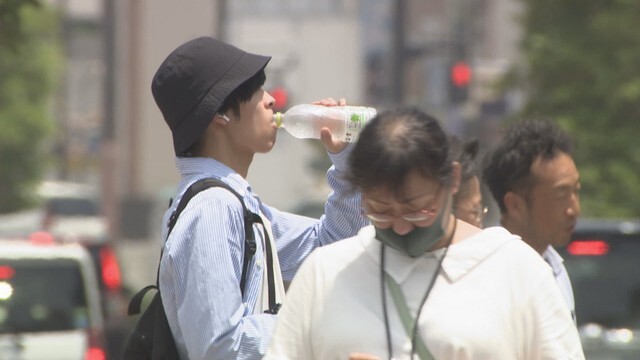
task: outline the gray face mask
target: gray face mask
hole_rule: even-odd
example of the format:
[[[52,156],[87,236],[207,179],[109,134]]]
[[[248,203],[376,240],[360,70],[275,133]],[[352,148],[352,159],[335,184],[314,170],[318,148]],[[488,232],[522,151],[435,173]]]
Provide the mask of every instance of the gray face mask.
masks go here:
[[[432,225],[425,227],[416,227],[408,233],[404,235],[397,234],[391,227],[386,229],[375,228],[376,232],[376,238],[386,245],[391,247],[400,252],[414,258],[421,256],[435,245],[444,235],[449,222],[451,195],[449,195],[437,218],[435,220]]]

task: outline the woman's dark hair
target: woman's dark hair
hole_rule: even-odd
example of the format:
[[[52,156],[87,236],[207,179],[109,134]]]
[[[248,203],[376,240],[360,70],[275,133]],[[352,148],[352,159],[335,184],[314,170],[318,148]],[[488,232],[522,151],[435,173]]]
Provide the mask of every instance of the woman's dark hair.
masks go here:
[[[266,80],[264,68],[239,86],[225,99],[217,113],[224,113],[231,109],[237,116],[239,114],[240,104],[249,101],[254,94],[263,86]],[[201,146],[202,136],[180,156],[186,157],[197,156],[198,150]]]
[[[352,185],[361,190],[366,190],[379,187],[386,187],[395,191],[400,191],[408,174],[415,169],[426,177],[448,186],[452,183],[452,160],[449,148],[447,136],[436,119],[415,108],[406,108],[380,113],[366,125],[360,134],[349,159],[350,171],[348,175],[348,179]]]
[[[468,196],[468,192],[469,188],[465,184],[474,177],[477,177],[480,181],[480,173],[476,158],[478,157],[479,149],[479,142],[477,139],[463,140],[455,136],[450,136],[450,145],[454,160],[460,164],[461,170],[459,191],[454,195],[454,206],[460,198],[464,198]]]

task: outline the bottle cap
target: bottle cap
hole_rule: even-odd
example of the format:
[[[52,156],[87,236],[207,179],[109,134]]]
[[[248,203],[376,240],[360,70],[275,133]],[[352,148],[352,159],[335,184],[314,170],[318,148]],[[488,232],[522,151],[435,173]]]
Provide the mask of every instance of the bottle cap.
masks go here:
[[[282,125],[282,123],[283,117],[281,112],[277,112],[273,114],[273,120],[276,124],[279,129]]]

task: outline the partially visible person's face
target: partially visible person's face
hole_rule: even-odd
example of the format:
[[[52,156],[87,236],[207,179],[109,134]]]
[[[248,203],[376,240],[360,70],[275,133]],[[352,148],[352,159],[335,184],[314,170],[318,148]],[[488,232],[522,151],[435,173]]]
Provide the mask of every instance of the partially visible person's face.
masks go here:
[[[239,119],[230,122],[230,126],[235,126],[238,128],[233,133],[234,141],[238,146],[240,151],[245,150],[251,154],[268,152],[272,149],[275,143],[277,131],[277,125],[272,121],[273,111],[274,99],[267,91],[260,89],[254,93],[250,100],[240,104],[239,111]]]
[[[456,204],[454,209],[454,213],[457,218],[468,223],[482,228],[482,220],[485,213],[485,209],[482,203],[482,196],[480,186],[480,182],[477,176],[473,176],[460,185],[460,189],[456,195]]]
[[[363,200],[365,211],[369,216],[374,226],[384,230],[390,228],[399,235],[405,235],[416,227],[427,227],[433,223],[444,205],[446,199],[451,190],[432,179],[425,178],[417,171],[413,171],[408,175],[400,193],[386,187],[382,187],[369,190],[363,193]],[[385,221],[375,221],[376,217]]]
[[[553,159],[544,161],[538,158],[531,167],[531,173],[534,179],[534,184],[525,201],[524,216],[521,220],[522,236],[525,241],[531,245],[539,252],[543,252],[548,245],[557,246],[563,246],[568,243],[573,232],[580,212],[579,190],[580,190],[579,174],[573,159],[567,154],[561,153]]]

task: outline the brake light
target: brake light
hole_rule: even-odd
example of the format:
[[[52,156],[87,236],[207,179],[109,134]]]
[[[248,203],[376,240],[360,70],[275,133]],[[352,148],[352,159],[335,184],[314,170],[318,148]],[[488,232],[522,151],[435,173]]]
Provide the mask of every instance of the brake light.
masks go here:
[[[122,281],[121,280],[121,274],[115,253],[111,248],[105,247],[100,250],[100,255],[102,278],[103,282],[108,290],[112,290],[115,291],[120,289]]]
[[[106,355],[105,351],[103,347],[103,342],[101,336],[101,332],[95,329],[88,329],[88,347],[86,353],[85,351],[85,356],[84,360],[106,360]]]
[[[10,266],[5,265],[1,266],[0,267],[0,280],[8,280],[12,278],[15,274],[15,270]]]
[[[29,239],[33,244],[40,245],[51,245],[55,243],[55,239],[54,238],[50,233],[42,231],[32,233],[29,237]]]
[[[607,254],[609,251],[610,246],[606,241],[598,240],[580,240],[576,241],[572,241],[567,247],[567,250],[569,254],[576,256],[601,256]]]
[[[85,355],[85,360],[104,360],[106,359],[106,355],[104,349],[95,347],[90,347],[87,351]]]

